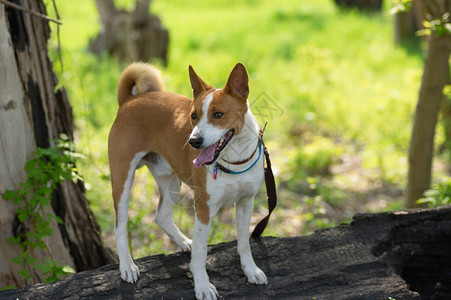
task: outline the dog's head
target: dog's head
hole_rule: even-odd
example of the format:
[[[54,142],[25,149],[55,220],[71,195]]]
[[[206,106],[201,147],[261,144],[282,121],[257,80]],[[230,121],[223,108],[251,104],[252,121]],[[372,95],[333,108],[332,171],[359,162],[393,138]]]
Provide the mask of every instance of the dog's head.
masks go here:
[[[221,153],[232,139],[236,135],[240,133],[244,125],[244,119],[248,108],[247,99],[249,93],[248,80],[248,74],[243,64],[239,63],[232,69],[227,82],[223,89],[217,89],[205,83],[195,72],[191,66],[189,68],[189,74],[194,97],[191,106],[190,116],[193,129],[189,138],[189,142],[192,147],[196,149],[201,149],[200,153],[193,163],[198,167],[215,162]]]

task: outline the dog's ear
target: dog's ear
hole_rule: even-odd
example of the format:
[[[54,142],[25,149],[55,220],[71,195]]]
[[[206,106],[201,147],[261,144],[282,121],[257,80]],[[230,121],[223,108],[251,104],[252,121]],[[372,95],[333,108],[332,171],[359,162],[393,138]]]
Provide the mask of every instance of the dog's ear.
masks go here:
[[[249,80],[247,71],[243,64],[237,63],[231,72],[228,79],[227,83],[225,87],[225,91],[232,95],[238,96],[245,100],[246,100],[249,94],[249,89],[248,82]]]
[[[191,84],[193,91],[193,96],[195,99],[198,95],[207,90],[211,87],[205,83],[196,73],[191,65],[189,65],[189,75]]]

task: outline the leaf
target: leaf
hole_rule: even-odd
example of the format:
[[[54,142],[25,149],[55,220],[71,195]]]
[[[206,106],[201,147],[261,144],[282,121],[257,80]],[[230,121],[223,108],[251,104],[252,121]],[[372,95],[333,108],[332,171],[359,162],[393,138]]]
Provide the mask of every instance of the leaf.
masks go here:
[[[60,217],[56,216],[54,216],[55,220],[58,224],[64,224],[64,222]]]
[[[69,136],[68,138],[67,134],[63,133],[61,133],[59,138],[61,139],[59,140],[68,141],[69,140]]]
[[[12,190],[7,190],[3,193],[2,198],[5,200],[12,200],[16,198],[17,192]]]
[[[71,267],[67,265],[65,265],[62,270],[67,274],[70,273],[74,274],[76,273],[74,269]]]
[[[36,161],[34,160],[30,160],[28,161],[27,161],[25,165],[24,170],[28,172],[29,171],[35,169]]]
[[[7,241],[13,244],[14,245],[16,245],[20,243],[20,237],[16,237],[12,236],[13,237],[9,237],[8,236]]]
[[[49,206],[51,201],[49,194],[48,196],[40,196],[39,199],[39,203],[43,206]]]
[[[46,186],[42,186],[37,189],[37,193],[39,193],[41,195],[49,195],[51,194],[53,190],[50,188]]]
[[[431,29],[425,28],[426,29],[418,30],[415,34],[418,36],[428,36],[432,33]]]
[[[19,256],[17,256],[13,258],[10,260],[13,264],[14,263],[20,265],[23,263],[21,257]]]
[[[390,11],[390,14],[394,14],[406,12],[410,10],[412,6],[413,2],[413,0],[393,0],[393,6]]]
[[[448,34],[450,34],[451,32],[451,23],[446,23],[445,22],[444,27]]]
[[[31,275],[29,271],[27,270],[19,270],[18,272],[19,276],[25,279],[27,279],[31,278]]]
[[[24,210],[20,210],[20,212],[18,209],[18,215],[17,215],[20,222],[22,222],[22,223],[26,221],[28,217],[28,215]]]
[[[36,243],[36,246],[40,248],[41,249],[46,249],[46,246],[44,242],[40,241]]]
[[[46,215],[48,220],[54,219],[52,220],[54,220],[59,224],[64,224],[64,221],[59,217],[51,213],[47,213],[47,215]]]

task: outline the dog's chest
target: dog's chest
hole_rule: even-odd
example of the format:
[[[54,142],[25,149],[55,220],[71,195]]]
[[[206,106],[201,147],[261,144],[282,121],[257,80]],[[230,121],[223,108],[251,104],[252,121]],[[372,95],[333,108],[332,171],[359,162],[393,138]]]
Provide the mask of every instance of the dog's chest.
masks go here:
[[[247,173],[238,175],[228,174],[221,172],[217,174],[217,180],[210,176],[207,179],[207,191],[210,197],[209,204],[217,206],[232,206],[234,203],[243,198],[251,198],[256,195],[263,181],[263,168],[256,165],[256,168]]]

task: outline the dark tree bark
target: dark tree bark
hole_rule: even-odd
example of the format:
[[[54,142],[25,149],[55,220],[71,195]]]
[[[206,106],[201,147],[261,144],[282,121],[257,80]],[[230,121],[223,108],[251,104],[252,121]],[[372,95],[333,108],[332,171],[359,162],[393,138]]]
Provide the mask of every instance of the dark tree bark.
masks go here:
[[[115,8],[114,0],[96,0],[97,5],[102,25],[102,30],[97,37],[90,40],[89,47],[90,51],[97,54],[100,54],[105,51],[117,58],[120,62],[143,61],[149,61],[156,58],[167,64],[167,55],[169,39],[168,31],[162,26],[159,18],[155,15],[149,15],[150,0],[136,0],[136,5],[134,11],[129,12]]]
[[[443,89],[449,79],[449,59],[451,52],[451,35],[447,34],[439,37],[434,33],[429,36],[428,50],[426,56],[418,101],[415,113],[409,151],[409,167],[405,206],[408,208],[417,207],[416,201],[422,197],[424,193],[430,186],[434,143],[435,129],[441,104],[444,98]],[[440,0],[436,0],[428,3],[435,8],[428,11],[431,12],[440,9],[433,17],[437,18],[447,11],[441,10]]]
[[[47,41],[50,35],[48,21],[0,4],[0,196],[6,189],[15,190],[19,188],[19,183],[26,179],[24,168],[26,161],[30,159],[36,146],[45,148],[53,145],[49,139],[57,139],[63,132],[73,140],[73,118],[72,111],[66,92],[62,87],[56,90],[57,80],[47,53]],[[91,211],[87,200],[84,195],[84,186],[80,183],[66,182],[59,186],[52,199],[52,207],[48,207],[47,211],[52,212],[63,220],[64,224],[51,224],[54,229],[53,235],[45,240],[49,252],[38,249],[30,250],[33,257],[40,260],[47,257],[73,267],[77,271],[96,268],[116,260],[103,244],[100,234],[100,229]],[[0,199],[0,288],[9,285],[23,286],[25,282],[17,273],[18,266],[10,261],[21,251],[17,247],[6,241],[7,237],[15,236],[20,225],[14,213],[15,208],[12,202]],[[14,1],[25,8],[46,15],[46,6],[40,1]],[[40,282],[40,274],[34,272],[32,282]]]
[[[216,286],[221,297],[228,299],[320,299],[324,300],[351,299],[387,299],[391,297],[398,300],[407,299],[451,299],[451,214],[451,208],[403,211],[385,213],[356,215],[351,224],[318,231],[309,236],[288,238],[276,238],[268,237],[252,240],[251,247],[256,262],[267,275],[269,282],[267,286],[257,286],[247,283],[242,272],[235,242],[226,243],[210,246],[207,267],[211,282]],[[125,283],[120,278],[117,264],[95,270],[83,272],[53,284],[36,286],[0,293],[0,298],[16,299],[194,299],[192,276],[189,271],[190,253],[176,253],[169,255],[159,255],[136,260],[141,272],[141,277],[136,284]]]

